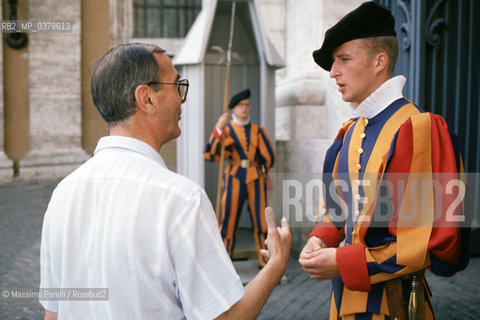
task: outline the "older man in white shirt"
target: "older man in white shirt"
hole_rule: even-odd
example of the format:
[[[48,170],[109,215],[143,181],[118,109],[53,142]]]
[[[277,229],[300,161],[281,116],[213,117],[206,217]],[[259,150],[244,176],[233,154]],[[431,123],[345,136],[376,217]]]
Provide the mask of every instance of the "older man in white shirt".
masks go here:
[[[139,44],[128,44],[114,47],[101,58],[93,74],[91,84],[93,101],[105,121],[109,124],[110,136],[101,138],[92,158],[62,181],[53,193],[44,220],[41,249],[41,288],[108,288],[108,300],[70,301],[40,301],[46,310],[45,319],[190,319],[255,318],[285,271],[291,246],[291,237],[287,221],[282,219],[282,228],[276,228],[273,212],[269,209],[266,213],[269,229],[267,250],[262,253],[269,257],[269,263],[248,286],[243,287],[223,246],[214,213],[204,190],[188,179],[168,170],[159,154],[162,145],[180,135],[181,104],[186,100],[188,80],[181,80],[170,60],[158,46]]]

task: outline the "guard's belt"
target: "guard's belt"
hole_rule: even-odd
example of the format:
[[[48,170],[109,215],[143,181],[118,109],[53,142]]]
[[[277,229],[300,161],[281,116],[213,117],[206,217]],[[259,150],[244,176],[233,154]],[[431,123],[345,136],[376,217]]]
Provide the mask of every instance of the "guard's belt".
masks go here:
[[[247,159],[230,159],[230,164],[233,165],[239,166],[243,168],[248,168],[254,166],[258,166],[257,162],[251,161]]]

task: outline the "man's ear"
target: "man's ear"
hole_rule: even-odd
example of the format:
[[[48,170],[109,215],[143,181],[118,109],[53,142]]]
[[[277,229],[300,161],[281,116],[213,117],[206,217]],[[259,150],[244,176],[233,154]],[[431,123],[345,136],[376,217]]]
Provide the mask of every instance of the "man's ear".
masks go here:
[[[375,71],[377,74],[383,71],[383,70],[387,70],[388,60],[388,55],[384,52],[379,52],[375,57]]]
[[[140,85],[136,87],[134,95],[135,95],[135,99],[138,109],[144,112],[149,114],[153,112],[155,112],[155,108],[153,104],[152,100],[150,96],[151,92],[152,91],[150,87],[146,85]]]

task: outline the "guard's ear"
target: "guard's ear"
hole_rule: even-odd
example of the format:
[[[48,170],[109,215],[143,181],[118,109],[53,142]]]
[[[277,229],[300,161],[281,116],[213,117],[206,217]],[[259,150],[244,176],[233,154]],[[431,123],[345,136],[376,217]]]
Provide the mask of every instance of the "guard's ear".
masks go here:
[[[147,85],[140,85],[136,87],[134,95],[135,95],[135,99],[137,107],[141,110],[146,113],[150,113],[154,112],[155,109],[152,100],[151,96],[152,89]]]
[[[374,59],[375,67],[375,71],[377,74],[383,71],[383,70],[387,70],[388,60],[388,56],[385,52],[381,52],[377,54]]]

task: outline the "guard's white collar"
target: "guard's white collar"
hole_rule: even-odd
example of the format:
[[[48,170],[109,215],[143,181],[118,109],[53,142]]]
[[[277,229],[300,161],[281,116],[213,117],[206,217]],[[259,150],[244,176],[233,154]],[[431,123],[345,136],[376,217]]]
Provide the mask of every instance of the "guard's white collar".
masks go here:
[[[241,126],[245,126],[249,124],[250,122],[250,117],[246,118],[248,119],[244,121],[242,121],[232,113],[232,118],[233,122],[234,122],[239,125]]]
[[[351,118],[356,118],[361,117],[368,118],[372,118],[381,112],[392,103],[397,100],[404,97],[403,94],[403,88],[406,82],[406,78],[401,75],[392,78],[383,83],[380,87],[369,96],[362,102],[360,104],[352,103],[350,105],[352,109]]]

